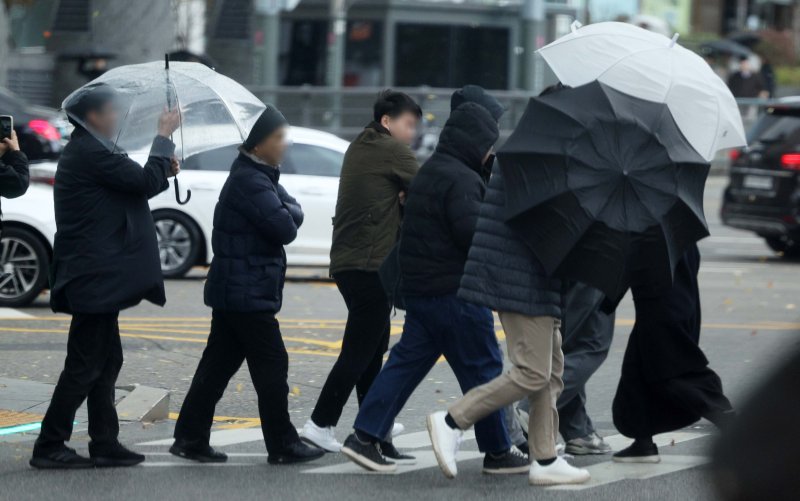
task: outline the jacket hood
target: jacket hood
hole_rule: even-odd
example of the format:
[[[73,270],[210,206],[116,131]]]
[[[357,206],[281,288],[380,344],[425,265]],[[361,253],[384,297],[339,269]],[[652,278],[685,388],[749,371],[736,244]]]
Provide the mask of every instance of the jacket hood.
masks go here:
[[[486,92],[482,87],[475,85],[465,85],[462,89],[456,90],[451,97],[451,111],[456,109],[461,105],[468,102],[476,103],[487,109],[492,115],[496,121],[499,121],[505,110],[501,103],[495,98]]]
[[[454,110],[445,124],[441,133],[436,151],[452,156],[462,161],[473,170],[480,174],[484,156],[497,141],[499,137],[499,128],[494,118],[486,108],[476,103],[464,103]]]

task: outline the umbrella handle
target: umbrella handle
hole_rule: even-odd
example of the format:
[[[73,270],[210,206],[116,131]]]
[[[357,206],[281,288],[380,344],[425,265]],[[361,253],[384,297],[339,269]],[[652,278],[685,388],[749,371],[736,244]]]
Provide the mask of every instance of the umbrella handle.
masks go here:
[[[191,197],[191,189],[187,189],[186,196],[185,200],[181,200],[179,186],[177,176],[174,179],[174,187],[176,200],[179,205],[185,205],[190,201]]]

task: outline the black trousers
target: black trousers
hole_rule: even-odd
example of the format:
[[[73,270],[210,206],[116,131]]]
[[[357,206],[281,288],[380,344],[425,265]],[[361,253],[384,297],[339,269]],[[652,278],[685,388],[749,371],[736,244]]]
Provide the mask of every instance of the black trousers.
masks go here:
[[[58,449],[70,438],[77,409],[87,400],[89,426],[88,432],[93,444],[113,443],[117,441],[119,430],[118,418],[115,407],[115,384],[123,362],[123,357],[118,324],[118,312],[106,314],[73,314],[68,339],[67,354],[63,370],[54,391],[50,405],[43,420],[40,433],[34,449],[42,453]]]
[[[288,411],[288,355],[282,339],[279,324],[272,312],[227,312],[214,309],[212,315],[211,329],[208,341],[181,409],[174,433],[174,438],[208,445],[215,407],[230,380],[246,360],[257,395],[262,429],[268,453],[280,453],[290,444],[298,440],[296,429],[291,423]]]
[[[387,350],[389,341],[391,305],[384,291],[377,272],[353,271],[345,271],[334,275],[335,281],[348,309],[348,317],[343,338],[341,351],[323,387],[311,419],[317,426],[326,427],[336,425],[353,389],[356,388],[359,406],[363,400],[381,368],[384,354]]]

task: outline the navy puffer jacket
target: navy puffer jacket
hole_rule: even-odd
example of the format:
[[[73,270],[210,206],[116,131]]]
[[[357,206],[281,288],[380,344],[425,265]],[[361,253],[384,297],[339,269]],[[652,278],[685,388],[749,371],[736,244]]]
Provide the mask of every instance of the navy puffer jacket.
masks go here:
[[[530,250],[504,221],[505,188],[500,168],[495,167],[483,202],[458,295],[465,300],[488,307],[496,311],[520,313],[531,316],[551,316],[560,318],[562,301],[561,284],[559,280],[547,277],[541,265]]]
[[[215,209],[212,242],[214,254],[205,287],[205,304],[216,309],[239,312],[277,312],[281,309],[286,267],[286,258],[283,246],[293,241],[303,220],[303,213],[297,201],[289,195],[279,183],[279,170],[257,162],[245,154],[240,154],[234,162]]]

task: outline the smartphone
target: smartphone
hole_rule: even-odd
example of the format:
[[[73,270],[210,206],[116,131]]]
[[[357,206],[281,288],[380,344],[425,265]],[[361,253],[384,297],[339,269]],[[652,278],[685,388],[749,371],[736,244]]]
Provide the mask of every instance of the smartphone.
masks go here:
[[[0,140],[11,137],[13,129],[13,117],[8,115],[0,115]]]

